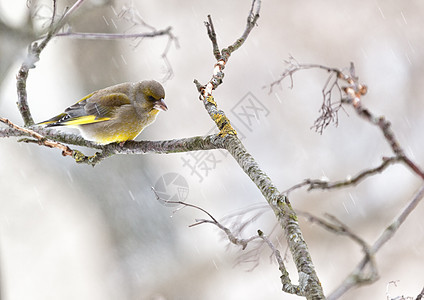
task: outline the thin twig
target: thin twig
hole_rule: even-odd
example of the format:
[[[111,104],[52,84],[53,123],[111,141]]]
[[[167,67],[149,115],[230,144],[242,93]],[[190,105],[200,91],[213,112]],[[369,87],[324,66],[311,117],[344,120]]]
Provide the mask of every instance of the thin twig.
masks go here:
[[[221,50],[220,55],[218,55],[219,49],[215,49],[218,47],[216,40],[216,34],[213,25],[212,20],[210,16],[208,16],[208,22],[205,22],[208,31],[208,35],[212,42],[213,46],[213,52],[216,59],[217,57],[217,62],[214,67],[213,76],[211,80],[199,91],[202,97],[206,101],[207,97],[212,96],[212,90],[216,89],[222,82],[223,75],[223,70],[225,67],[227,61],[231,54],[242,46],[246,40],[249,34],[256,24],[258,19],[261,5],[261,0],[252,0],[252,6],[247,19],[247,23],[244,31],[241,37],[236,40],[233,44]],[[255,13],[253,11],[256,6]],[[201,86],[197,84],[198,88]],[[195,84],[197,81],[195,79]]]
[[[125,5],[119,13],[115,13],[117,17],[123,19],[128,22],[133,24],[131,28],[135,28],[136,26],[140,26],[148,28],[152,32],[150,33],[141,34],[138,37],[133,34],[128,34],[134,38],[139,38],[140,42],[144,37],[152,37],[162,35],[167,35],[168,39],[167,43],[161,55],[163,61],[167,70],[162,80],[165,82],[173,77],[174,72],[171,64],[168,58],[168,53],[173,43],[178,50],[179,46],[177,37],[172,33],[172,28],[170,27],[164,30],[158,30],[153,26],[144,21],[138,10],[132,5],[126,6]]]
[[[341,98],[342,90],[339,84],[340,75],[343,71],[336,68],[331,68],[317,64],[301,64],[294,58],[291,55],[288,60],[285,62],[287,66],[285,71],[281,74],[279,79],[276,80],[269,85],[269,93],[271,93],[276,85],[280,85],[285,78],[290,77],[290,88],[293,88],[293,74],[299,71],[310,69],[321,69],[330,73],[322,89],[322,98],[323,100],[319,111],[320,115],[315,121],[313,126],[310,128],[314,128],[316,132],[322,134],[325,129],[333,122],[336,127],[338,124],[338,112],[342,107],[342,102],[340,101],[333,102],[333,93],[337,93]]]
[[[359,116],[363,118],[372,124],[378,126],[382,132],[387,142],[396,156],[401,160],[416,174],[424,180],[424,173],[419,166],[410,159],[405,153],[394,133],[391,127],[391,123],[383,116],[378,117],[372,114],[368,109],[364,107],[361,98],[366,93],[367,89],[366,87],[358,82],[358,77],[355,76],[355,69],[353,63],[351,63],[350,74],[339,74],[341,79],[347,82],[349,86],[342,88],[347,96],[341,101],[352,105]]]
[[[246,27],[241,37],[237,40],[231,45],[226,48],[222,49],[221,53],[222,55],[222,59],[226,61],[232,53],[238,49],[243,45],[250,33],[257,23],[257,21],[259,18],[259,14],[261,6],[261,1],[259,0],[253,0],[252,5],[247,18],[247,22]]]
[[[161,57],[163,60],[165,64],[168,71],[167,71],[165,77],[164,75],[163,81],[166,81],[172,78],[174,74],[172,66],[168,58],[168,53],[173,43],[178,50],[179,46],[179,43],[177,37],[173,35],[171,31],[168,34],[168,40],[166,45],[161,55]]]
[[[208,18],[208,22],[205,22],[205,27],[206,25],[208,35],[212,43],[213,49],[213,53],[217,61],[218,61],[222,58],[217,41],[216,33],[213,24],[212,19],[210,15],[208,15],[207,18]]]
[[[166,74],[162,80],[165,82],[172,78],[174,73],[172,66],[168,58],[168,54],[172,44],[175,44],[176,48],[179,48],[178,40],[172,33],[172,27],[169,27],[163,30],[155,30],[151,32],[143,33],[135,33],[131,34],[127,33],[123,34],[119,33],[89,33],[73,32],[69,31],[56,34],[56,37],[63,37],[80,39],[95,40],[114,40],[131,39],[135,39],[152,38],[165,35],[169,37],[166,45],[161,55],[161,57],[166,67]]]
[[[167,205],[172,204],[183,205],[181,206],[194,208],[201,211],[207,215],[211,219],[195,219],[196,222],[188,226],[191,227],[197,226],[203,224],[210,224],[214,225],[224,232],[228,240],[234,245],[241,246],[242,250],[245,250],[248,245],[252,242],[260,239],[271,249],[272,253],[276,260],[279,266],[279,270],[282,272],[281,278],[283,289],[285,292],[302,296],[303,294],[299,286],[292,284],[290,279],[289,274],[286,269],[283,259],[279,251],[267,236],[260,230],[258,230],[256,235],[252,235],[251,237],[247,238],[242,238],[238,237],[239,233],[235,233],[216,219],[213,215],[204,209],[196,205],[191,204],[183,201],[177,201],[167,200],[161,199],[159,195],[153,187],[151,188],[157,200]]]
[[[350,186],[354,186],[358,184],[362,181],[369,177],[382,172],[390,165],[400,161],[400,158],[396,157],[383,157],[382,162],[378,167],[373,168],[364,170],[352,177],[347,178],[346,180],[342,180],[333,182],[329,182],[328,180],[318,179],[306,179],[302,182],[293,186],[287,190],[283,191],[283,194],[287,195],[291,192],[301,187],[308,186],[307,190],[310,191],[310,190],[321,189],[326,190],[331,189],[342,188]]]
[[[258,234],[261,239],[265,242],[272,251],[273,255],[274,255],[279,266],[279,269],[282,274],[280,277],[282,284],[282,290],[287,293],[294,294],[300,296],[304,296],[304,294],[301,290],[299,285],[293,285],[291,282],[289,275],[285,266],[284,261],[279,251],[270,240],[262,231],[258,230]]]
[[[336,83],[329,87],[329,93],[335,87],[343,92],[339,103],[352,105],[358,115],[372,124],[379,127],[383,134],[387,142],[398,159],[403,162],[417,175],[424,179],[424,171],[406,155],[395,135],[391,127],[391,123],[383,116],[378,117],[365,108],[361,100],[363,96],[367,93],[367,86],[359,82],[359,78],[356,76],[354,63],[351,63],[347,73],[339,69],[316,64],[301,64],[291,57],[288,62],[289,66],[287,70],[283,73],[279,79],[269,85],[271,93],[273,86],[281,83],[285,78],[290,77],[297,71],[308,69],[321,69],[336,75]],[[323,107],[321,109],[321,115],[315,123],[315,128],[322,132],[322,129],[334,120],[334,114],[337,114],[332,105],[331,99],[325,98],[328,94],[324,93]],[[339,80],[348,85],[340,87],[337,82]]]
[[[271,94],[274,88],[274,87],[280,85],[288,76],[290,79],[291,85],[288,87],[293,88],[293,75],[297,72],[302,70],[313,69],[322,69],[328,72],[333,72],[337,74],[343,72],[339,69],[335,68],[331,68],[318,64],[307,64],[299,63],[294,57],[290,56],[288,60],[285,60],[285,64],[287,65],[284,72],[280,75],[280,78],[276,80],[269,85],[269,94]]]
[[[80,39],[97,40],[117,40],[128,39],[147,38],[151,38],[165,35],[169,35],[172,29],[172,27],[165,28],[167,29],[157,31],[142,33],[135,33],[131,34],[127,33],[124,34],[120,33],[92,33],[74,32],[70,31],[57,33],[55,37],[63,37]]]
[[[315,216],[307,212],[295,210],[300,215],[306,217],[308,221],[319,224],[319,225],[327,230],[337,234],[344,235],[350,238],[361,246],[365,253],[369,253],[370,246],[360,237],[356,234],[346,225],[334,216],[330,214],[325,214],[325,216],[329,221]]]

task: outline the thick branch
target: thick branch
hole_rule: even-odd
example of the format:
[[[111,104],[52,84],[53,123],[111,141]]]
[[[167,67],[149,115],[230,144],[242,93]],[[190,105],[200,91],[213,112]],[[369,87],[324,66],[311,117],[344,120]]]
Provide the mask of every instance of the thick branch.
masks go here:
[[[17,126],[9,121],[9,128],[4,128],[0,129],[0,137],[12,137],[31,136],[43,141],[52,140],[68,144],[87,147],[102,150],[91,156],[86,156],[78,150],[72,150],[71,156],[78,162],[94,165],[106,158],[116,154],[134,154],[157,153],[175,153],[202,150],[220,149],[224,147],[223,142],[223,138],[217,135],[201,136],[163,141],[127,141],[122,145],[119,143],[113,143],[106,145],[100,145],[84,139],[78,135],[57,130],[56,129],[34,126],[29,129]],[[37,144],[50,147],[44,143]],[[22,140],[25,142],[30,142],[30,140]],[[49,141],[51,144],[53,141]]]
[[[262,171],[258,164],[254,159],[246,150],[243,145],[237,137],[229,134],[225,139],[225,147],[232,155],[244,171],[256,185],[262,193],[275,214],[281,226],[285,233],[286,238],[299,274],[299,284],[302,294],[308,299],[324,299],[322,288],[314,268],[306,243],[304,239],[297,220],[297,216],[290,203],[287,197],[281,194],[266,173]]]
[[[112,143],[101,147],[102,151],[97,153],[92,156],[86,156],[80,152],[75,152],[75,158],[78,163],[84,163],[94,165],[106,158],[116,154],[137,154],[156,153],[161,154],[178,153],[191,151],[219,149],[223,148],[223,139],[217,135],[210,135],[208,136],[199,136],[190,138],[186,138],[163,141],[127,141],[122,145],[118,143]]]
[[[212,91],[222,83],[223,71],[230,55],[244,43],[259,17],[260,1],[253,0],[251,9],[247,20],[247,24],[243,35],[230,46],[221,51],[221,56],[214,67],[212,79],[204,86],[195,80],[196,86],[200,94],[200,98],[203,102],[207,112],[220,130],[220,136],[224,138],[225,149],[229,151],[239,164],[243,170],[257,186],[264,196],[274,212],[279,222],[285,233],[287,241],[296,265],[299,276],[299,295],[304,295],[308,299],[324,299],[323,291],[315,270],[308,250],[297,220],[296,214],[293,210],[287,197],[280,194],[268,176],[261,169],[252,156],[248,153],[239,139],[236,132],[231,126],[230,122],[223,111],[217,109],[217,105],[212,95]],[[206,23],[208,30],[208,34],[212,41],[213,47],[217,46],[214,30],[209,17],[209,23]],[[256,10],[253,14],[253,12],[256,3]]]

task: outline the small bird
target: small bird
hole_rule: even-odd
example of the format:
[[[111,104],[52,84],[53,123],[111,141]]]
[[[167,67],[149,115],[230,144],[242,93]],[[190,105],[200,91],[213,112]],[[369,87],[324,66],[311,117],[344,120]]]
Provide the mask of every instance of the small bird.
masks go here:
[[[160,83],[153,80],[134,83],[124,83],[102,89],[94,92],[88,95],[73,105],[69,107],[62,113],[48,120],[39,123],[36,125],[48,125],[45,127],[62,126],[68,126],[78,128],[85,139],[101,144],[106,144],[114,142],[122,143],[128,140],[132,140],[139,135],[143,129],[155,121],[156,116],[160,110],[165,111],[168,109],[164,101],[165,95],[164,89]]]

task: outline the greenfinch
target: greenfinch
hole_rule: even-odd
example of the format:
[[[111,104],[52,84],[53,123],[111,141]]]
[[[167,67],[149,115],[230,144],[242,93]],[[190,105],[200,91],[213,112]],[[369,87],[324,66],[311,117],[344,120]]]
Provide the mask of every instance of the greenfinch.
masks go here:
[[[94,92],[88,95],[73,105],[69,107],[62,113],[48,120],[39,123],[36,125],[47,125],[47,127],[60,126],[68,126],[78,128],[85,139],[101,144],[106,144],[114,142],[122,142],[133,139],[138,136],[143,129],[154,121],[159,111],[166,111],[167,107],[164,101],[165,94],[164,89],[160,83],[153,80],[134,83],[124,83],[102,89]]]

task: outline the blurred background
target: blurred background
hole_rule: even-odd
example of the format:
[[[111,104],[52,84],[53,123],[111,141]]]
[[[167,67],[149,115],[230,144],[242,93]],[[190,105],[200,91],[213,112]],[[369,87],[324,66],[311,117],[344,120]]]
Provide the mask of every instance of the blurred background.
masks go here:
[[[243,218],[248,221],[258,211],[251,208],[266,203],[259,191],[229,155],[222,151],[159,155],[116,155],[94,167],[77,164],[57,150],[17,142],[16,138],[2,138],[0,144],[0,258],[1,292],[4,299],[299,299],[282,293],[278,268],[266,247],[251,263],[239,258],[245,252],[229,243],[213,225],[187,226],[206,215],[191,208],[168,207],[156,200],[152,186],[166,199],[180,199],[204,208],[218,219],[247,210],[252,211]],[[377,166],[391,151],[379,130],[362,120],[349,108],[340,111],[338,127],[330,125],[321,136],[311,129],[322,102],[321,92],[329,74],[315,70],[295,73],[293,90],[288,79],[270,93],[269,84],[279,78],[290,55],[301,63],[314,63],[343,68],[354,62],[361,81],[370,87],[363,104],[376,114],[386,116],[408,155],[423,167],[424,160],[422,131],[424,127],[422,88],[424,77],[424,42],[423,25],[424,1],[279,1],[263,1],[259,20],[244,46],[232,55],[226,68],[224,82],[214,94],[215,99],[236,127],[248,150],[282,192],[307,178],[343,179],[367,168]],[[173,42],[167,54],[173,76],[164,82],[170,71],[161,56],[168,42],[167,36],[152,39],[104,41],[57,37],[48,44],[35,68],[30,71],[27,83],[29,105],[36,123],[49,118],[92,91],[122,82],[155,79],[164,83],[169,110],[158,115],[157,121],[137,138],[145,140],[162,140],[204,135],[214,131],[214,126],[198,97],[193,78],[205,83],[210,79],[215,61],[204,24],[208,14],[212,15],[220,47],[227,46],[243,33],[251,1],[245,1],[118,1],[87,0],[71,18],[69,30],[76,32],[129,33],[148,32],[150,28],[129,22],[140,19],[159,30],[171,26],[180,47]],[[290,198],[294,208],[319,216],[328,213],[335,215],[369,243],[373,242],[413,196],[421,181],[402,165],[396,165],[354,187],[333,191],[294,191]],[[0,116],[22,125],[16,106],[16,74],[26,56],[28,44],[48,27],[52,10],[52,1],[0,0]],[[385,299],[389,282],[397,281],[388,288],[391,296],[416,296],[423,287],[424,235],[423,208],[421,204],[411,215],[395,236],[376,256],[381,278],[374,284],[350,291],[342,299]],[[300,218],[301,227],[326,294],[330,293],[362,258],[361,248],[347,238],[335,235]],[[242,237],[248,237],[259,229],[269,235],[276,222],[271,211],[249,225]],[[282,254],[286,252],[287,246],[279,230],[272,234]],[[293,282],[298,283],[295,269],[289,255],[287,264]],[[59,15],[72,2],[57,1]],[[238,218],[227,218],[225,224],[234,227]],[[124,10],[124,17],[117,17]]]

